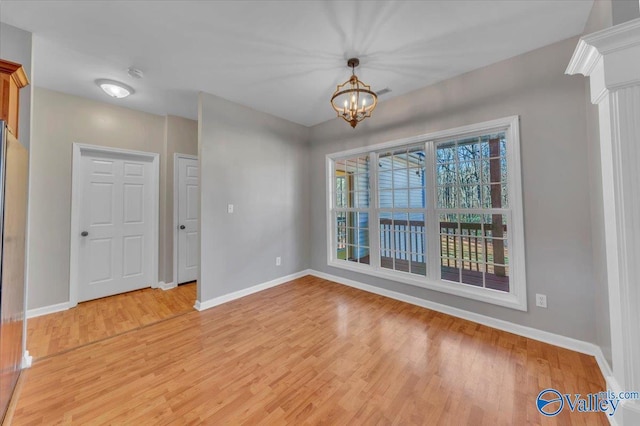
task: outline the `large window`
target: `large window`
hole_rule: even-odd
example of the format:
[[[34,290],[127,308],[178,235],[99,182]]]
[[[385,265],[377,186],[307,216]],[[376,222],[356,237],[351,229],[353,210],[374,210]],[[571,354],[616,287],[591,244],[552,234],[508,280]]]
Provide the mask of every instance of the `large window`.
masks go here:
[[[329,264],[411,284],[511,307],[526,310],[524,256],[518,127],[517,117],[507,118],[353,151],[328,155],[329,223]]]

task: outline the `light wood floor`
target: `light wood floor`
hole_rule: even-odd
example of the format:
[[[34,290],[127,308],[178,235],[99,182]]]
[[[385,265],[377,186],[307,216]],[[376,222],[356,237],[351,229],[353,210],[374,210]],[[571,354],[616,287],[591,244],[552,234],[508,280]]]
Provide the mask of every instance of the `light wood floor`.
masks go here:
[[[27,348],[32,356],[36,359],[55,354],[113,336],[181,314],[192,311],[196,298],[196,283],[179,286],[167,291],[149,288],[105,298],[80,303],[77,307],[64,311],[30,319],[27,322]]]
[[[310,276],[201,312],[195,311],[36,361],[32,369],[26,370],[14,417],[14,424],[173,424],[409,424],[444,425],[607,424],[604,415],[563,412],[556,418],[543,418],[535,409],[535,398],[541,390],[551,386],[563,392],[586,394],[606,389],[594,358]]]

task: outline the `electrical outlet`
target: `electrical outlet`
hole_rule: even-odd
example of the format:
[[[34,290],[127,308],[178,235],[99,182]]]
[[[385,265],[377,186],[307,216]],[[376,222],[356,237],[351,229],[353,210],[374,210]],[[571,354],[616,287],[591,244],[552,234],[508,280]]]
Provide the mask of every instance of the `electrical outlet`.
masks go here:
[[[536,306],[544,308],[547,308],[547,299],[546,295],[542,294],[536,294]]]
[[[275,259],[276,266],[280,266],[281,264],[281,257],[276,257],[276,261]]]
[[[234,211],[234,205],[232,204],[228,204],[228,208],[227,210],[229,214],[233,213]]]

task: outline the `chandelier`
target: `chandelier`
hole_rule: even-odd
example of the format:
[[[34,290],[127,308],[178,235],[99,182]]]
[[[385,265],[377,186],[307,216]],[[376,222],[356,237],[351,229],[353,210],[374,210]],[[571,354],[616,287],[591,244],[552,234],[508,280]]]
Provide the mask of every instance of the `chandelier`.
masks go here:
[[[359,58],[352,58],[348,60],[347,65],[352,68],[352,75],[349,80],[338,86],[331,99],[331,104],[338,116],[349,122],[352,128],[355,128],[358,123],[371,115],[377,104],[377,94],[371,90],[370,86],[363,83],[355,74],[355,69],[359,64]]]

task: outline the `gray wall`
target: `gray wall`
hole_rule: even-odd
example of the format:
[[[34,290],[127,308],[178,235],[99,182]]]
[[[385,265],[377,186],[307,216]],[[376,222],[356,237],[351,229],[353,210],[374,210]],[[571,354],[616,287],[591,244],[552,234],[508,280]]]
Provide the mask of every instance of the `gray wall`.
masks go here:
[[[584,29],[583,34],[588,34],[613,26],[613,0],[595,0],[593,4],[592,8]]]
[[[201,268],[198,300],[204,302],[215,297],[236,291],[308,268],[309,250],[309,231],[308,128],[231,102],[202,92],[199,97],[199,150],[201,189]],[[227,214],[227,204],[235,204],[234,214]],[[282,266],[275,266],[275,256],[282,256]]]
[[[72,155],[73,142],[160,153],[162,162],[164,134],[164,117],[136,111],[36,87],[34,91],[33,126],[31,149],[31,173],[29,207],[30,221],[29,244],[28,296],[27,307],[32,309],[69,301],[70,237]],[[160,210],[161,223],[165,208],[161,203]],[[161,228],[160,237],[161,247],[164,236]],[[160,194],[166,191],[161,182]],[[161,176],[165,173],[161,164]]]
[[[31,92],[33,83],[32,70],[32,33],[0,22],[0,58],[22,64],[31,84],[21,90],[20,95],[19,127],[18,129],[20,142],[29,149],[30,140]]]
[[[637,0],[612,0],[612,19],[613,25],[617,25],[631,20],[640,17],[640,2]]]
[[[371,119],[359,124],[355,130],[338,118],[311,128],[311,268],[473,312],[591,342],[596,342],[594,308],[594,283],[592,266],[590,209],[584,78],[563,75],[578,40],[572,38],[402,96],[382,101]],[[327,266],[326,249],[325,154],[503,117],[511,115],[520,115],[527,273],[528,312],[522,312]],[[535,308],[534,293],[547,294],[548,309]]]
[[[611,347],[611,338],[606,255],[602,182],[601,177],[601,171],[599,137],[599,125],[598,108],[590,102],[590,94],[589,79],[584,79],[585,89],[585,105],[587,117],[587,144],[589,179],[591,227],[592,237],[592,265],[595,288],[594,289],[594,313],[596,325],[596,343],[601,349],[608,362],[612,364]],[[612,15],[611,1],[600,0],[595,2],[585,27],[584,34],[590,33],[611,27],[613,22]]]
[[[198,147],[198,125],[197,121],[175,116],[168,115],[165,120],[165,146],[164,157],[166,172],[166,190],[161,196],[164,200],[165,210],[164,223],[160,223],[164,230],[165,242],[163,248],[164,253],[161,256],[161,273],[159,279],[167,283],[173,282],[173,239],[174,235],[173,220],[173,192],[174,154],[178,153],[180,154],[197,155]]]

